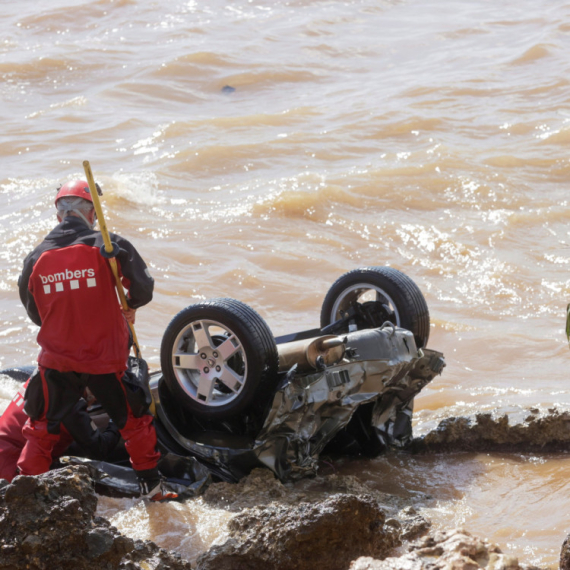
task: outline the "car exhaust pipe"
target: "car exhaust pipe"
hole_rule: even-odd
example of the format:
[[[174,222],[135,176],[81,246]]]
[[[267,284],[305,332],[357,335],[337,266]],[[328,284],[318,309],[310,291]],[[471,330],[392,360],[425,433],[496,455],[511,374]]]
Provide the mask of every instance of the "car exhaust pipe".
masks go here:
[[[335,364],[341,360],[345,353],[345,345],[342,338],[334,335],[328,335],[320,337],[285,343],[277,345],[279,357],[279,371],[286,371],[296,364],[298,365],[298,370],[304,372],[321,369],[324,365],[329,366]]]

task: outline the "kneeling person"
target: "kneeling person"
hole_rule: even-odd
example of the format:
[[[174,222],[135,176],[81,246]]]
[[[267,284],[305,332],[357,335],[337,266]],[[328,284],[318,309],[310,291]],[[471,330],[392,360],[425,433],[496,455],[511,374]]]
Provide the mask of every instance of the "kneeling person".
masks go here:
[[[63,455],[70,445],[75,441],[88,458],[99,460],[105,460],[115,448],[120,439],[120,434],[115,424],[111,421],[103,432],[92,424],[91,418],[87,411],[87,401],[81,398],[62,422],[58,441],[54,446],[52,458],[56,459]],[[0,479],[7,479],[10,483],[17,473],[17,464],[26,443],[22,430],[28,418],[24,411],[24,392],[29,380],[16,395],[0,418]]]

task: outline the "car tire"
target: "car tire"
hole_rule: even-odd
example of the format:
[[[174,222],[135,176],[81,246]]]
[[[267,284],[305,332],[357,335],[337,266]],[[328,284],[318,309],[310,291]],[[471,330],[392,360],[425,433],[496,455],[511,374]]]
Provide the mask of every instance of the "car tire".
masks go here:
[[[198,419],[221,421],[250,412],[261,412],[273,396],[278,379],[278,356],[276,344],[270,329],[260,315],[247,305],[234,299],[219,298],[186,307],[173,318],[165,330],[161,345],[161,363],[163,376],[168,387],[184,408]]]
[[[427,345],[430,329],[429,311],[424,296],[413,280],[399,270],[389,267],[378,267],[374,266],[352,270],[344,274],[331,286],[324,299],[321,312],[321,329],[345,317],[346,323],[340,323],[340,332],[346,332],[381,326],[385,320],[390,320],[397,326],[407,329],[413,333],[417,347],[421,348]],[[346,316],[351,307],[358,309],[358,315],[352,319]]]

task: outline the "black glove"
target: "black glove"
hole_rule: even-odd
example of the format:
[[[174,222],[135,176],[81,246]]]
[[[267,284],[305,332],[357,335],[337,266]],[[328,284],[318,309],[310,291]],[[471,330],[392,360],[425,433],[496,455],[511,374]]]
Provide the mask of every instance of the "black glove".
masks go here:
[[[117,440],[121,438],[120,433],[118,428],[116,424],[110,419],[109,418],[109,422],[105,430],[105,433],[111,433],[117,436]]]

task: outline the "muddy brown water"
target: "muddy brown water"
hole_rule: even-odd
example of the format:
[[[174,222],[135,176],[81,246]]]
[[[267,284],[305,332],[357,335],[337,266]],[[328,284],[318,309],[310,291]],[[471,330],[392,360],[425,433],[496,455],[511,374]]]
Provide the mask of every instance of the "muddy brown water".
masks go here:
[[[26,318],[16,290],[22,259],[54,224],[52,205],[57,184],[82,174],[82,161],[87,158],[103,188],[109,227],[132,240],[149,264],[157,283],[154,302],[138,312],[137,331],[146,360],[158,369],[160,340],[169,320],[181,309],[198,300],[220,296],[235,297],[253,306],[277,335],[317,325],[322,299],[337,276],[360,265],[388,265],[405,271],[424,291],[432,317],[430,346],[446,353],[447,369],[417,399],[415,421],[418,434],[446,415],[517,406],[569,406],[568,348],[564,333],[565,308],[570,296],[569,190],[570,94],[569,75],[570,3],[544,1],[427,0],[277,1],[261,0],[156,2],[123,0],[5,1],[0,12],[1,131],[0,136],[0,367],[34,363],[36,329]],[[461,455],[405,459],[394,457],[340,463],[336,468],[393,493],[430,495],[425,507],[437,524],[461,526],[491,539],[531,564],[556,566],[560,545],[570,530],[567,474],[570,463],[565,455]],[[103,499],[101,509],[124,531],[178,549],[191,558],[223,535],[228,513],[202,505],[152,505]],[[0,382],[1,410],[16,389],[5,377]]]

